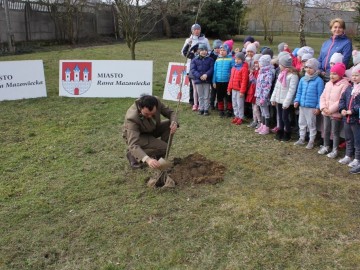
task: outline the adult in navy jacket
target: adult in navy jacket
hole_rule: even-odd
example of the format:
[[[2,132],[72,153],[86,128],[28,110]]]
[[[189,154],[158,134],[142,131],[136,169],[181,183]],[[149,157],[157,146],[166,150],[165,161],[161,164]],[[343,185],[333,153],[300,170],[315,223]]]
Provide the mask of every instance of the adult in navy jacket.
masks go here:
[[[345,31],[345,22],[340,18],[332,19],[329,25],[332,36],[328,40],[324,42],[320,50],[320,54],[318,60],[320,64],[319,65],[322,77],[326,83],[329,79],[330,67],[330,60],[331,56],[335,53],[340,53],[344,56],[343,58],[343,62],[348,68],[349,61],[351,57],[352,49],[352,43],[350,39],[346,36]]]

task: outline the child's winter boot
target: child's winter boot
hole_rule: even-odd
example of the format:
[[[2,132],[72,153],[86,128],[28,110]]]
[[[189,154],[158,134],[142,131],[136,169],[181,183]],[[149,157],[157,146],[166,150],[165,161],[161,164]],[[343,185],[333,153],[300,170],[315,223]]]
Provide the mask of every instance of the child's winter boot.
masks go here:
[[[279,141],[283,139],[284,135],[284,130],[279,130],[276,132],[275,139]]]
[[[282,137],[282,141],[289,141],[291,138],[291,132],[289,132],[285,131],[284,134],[283,139]]]

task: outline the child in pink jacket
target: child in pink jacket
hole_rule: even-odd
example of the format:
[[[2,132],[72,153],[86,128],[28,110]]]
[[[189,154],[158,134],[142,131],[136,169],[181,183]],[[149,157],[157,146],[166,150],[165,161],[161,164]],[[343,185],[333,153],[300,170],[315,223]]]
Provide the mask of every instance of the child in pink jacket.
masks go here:
[[[346,90],[349,85],[348,81],[344,76],[346,68],[343,63],[337,63],[331,67],[330,72],[330,81],[326,83],[325,88],[320,98],[320,109],[322,113],[323,117],[324,129],[324,144],[317,153],[322,155],[327,154],[327,157],[332,158],[336,158],[338,154],[337,150],[339,143],[341,123],[342,117],[339,111],[339,102],[342,93]],[[332,151],[328,153],[330,149],[330,139],[331,133],[333,136],[333,142]]]

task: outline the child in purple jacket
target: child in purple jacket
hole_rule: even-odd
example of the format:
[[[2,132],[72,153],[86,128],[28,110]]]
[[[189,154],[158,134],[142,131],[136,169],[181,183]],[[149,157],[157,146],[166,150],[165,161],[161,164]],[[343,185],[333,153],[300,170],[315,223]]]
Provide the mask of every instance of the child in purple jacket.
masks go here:
[[[273,68],[271,64],[271,57],[268,55],[264,55],[260,57],[259,62],[260,69],[256,84],[255,96],[256,98],[256,104],[260,107],[262,118],[262,122],[259,128],[255,129],[255,132],[260,133],[258,134],[264,135],[269,134],[270,114],[269,110],[270,100],[270,92],[272,85],[274,75]]]

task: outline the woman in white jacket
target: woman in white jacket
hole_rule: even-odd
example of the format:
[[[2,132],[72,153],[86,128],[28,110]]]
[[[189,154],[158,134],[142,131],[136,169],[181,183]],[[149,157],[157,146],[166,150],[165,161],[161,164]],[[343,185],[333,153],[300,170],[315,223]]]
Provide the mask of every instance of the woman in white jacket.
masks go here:
[[[291,128],[290,124],[289,115],[291,109],[290,105],[292,105],[294,100],[299,79],[296,69],[292,65],[292,58],[289,53],[284,55],[280,56],[279,61],[280,73],[276,82],[274,90],[270,100],[272,105],[276,107],[279,120],[279,130],[276,135],[276,140],[289,141],[291,138]]]

